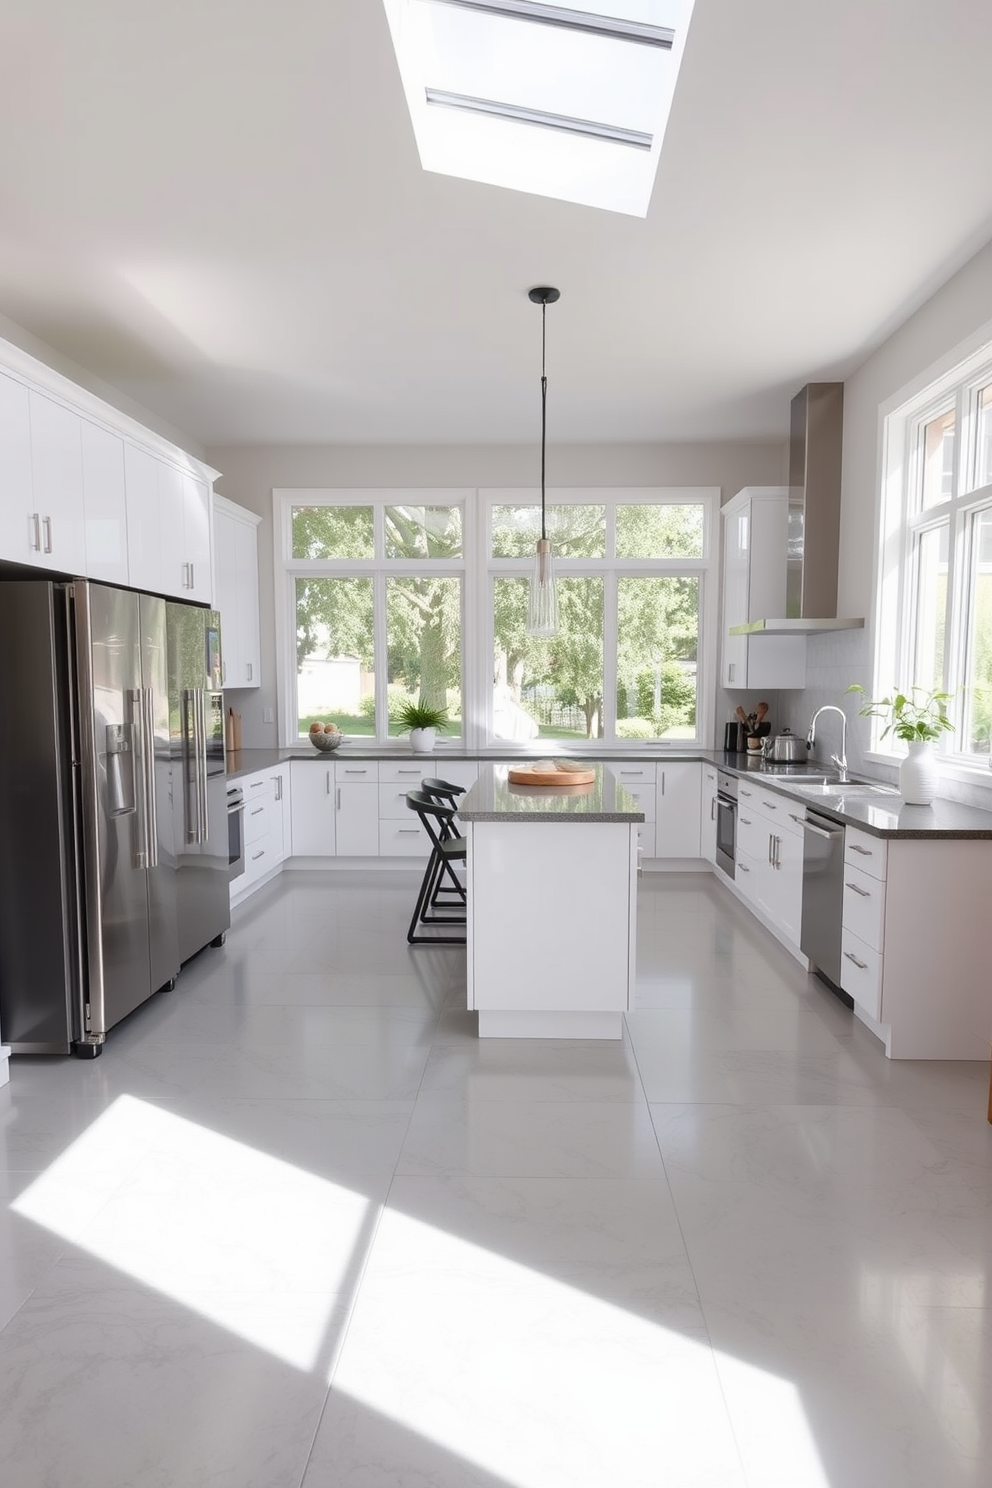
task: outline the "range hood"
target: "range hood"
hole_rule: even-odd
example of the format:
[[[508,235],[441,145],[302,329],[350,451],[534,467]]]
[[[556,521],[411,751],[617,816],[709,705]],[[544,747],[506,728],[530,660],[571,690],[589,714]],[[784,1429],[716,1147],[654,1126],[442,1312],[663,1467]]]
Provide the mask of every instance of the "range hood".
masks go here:
[[[766,618],[731,628],[731,634],[809,634],[864,627],[864,618],[836,618],[839,546],[843,409],[843,383],[809,383],[791,402],[786,615]]]

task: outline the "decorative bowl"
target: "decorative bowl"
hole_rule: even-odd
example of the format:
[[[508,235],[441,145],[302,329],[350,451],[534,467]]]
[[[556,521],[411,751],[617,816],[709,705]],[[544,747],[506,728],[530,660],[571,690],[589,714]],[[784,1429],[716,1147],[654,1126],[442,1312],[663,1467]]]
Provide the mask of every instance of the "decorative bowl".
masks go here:
[[[311,732],[308,736],[314,747],[321,752],[330,752],[338,748],[344,741],[346,736],[342,733],[338,732],[330,734],[325,733],[317,734]]]

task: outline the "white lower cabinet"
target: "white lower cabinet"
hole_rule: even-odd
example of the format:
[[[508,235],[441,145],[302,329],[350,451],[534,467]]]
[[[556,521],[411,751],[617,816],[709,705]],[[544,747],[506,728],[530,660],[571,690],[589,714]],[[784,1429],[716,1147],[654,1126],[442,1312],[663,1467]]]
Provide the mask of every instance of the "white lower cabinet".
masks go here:
[[[291,761],[291,786],[292,853],[294,857],[329,857],[335,854],[336,805],[334,763],[329,759]]]
[[[750,786],[740,787],[738,796],[736,882],[745,897],[783,940],[795,947],[799,946],[802,909],[803,829],[793,818],[788,798]]]
[[[240,778],[239,782],[244,793],[244,813],[243,818],[245,866],[243,874],[232,882],[231,893],[233,902],[243,898],[255,885],[275,871],[288,855],[287,824],[288,820],[290,773],[288,765],[280,766]]]
[[[656,768],[655,813],[655,854],[657,858],[695,859],[700,857],[700,825],[701,765],[697,761],[659,763]]]
[[[700,830],[700,856],[711,864],[715,864],[717,837],[717,806],[718,772],[716,766],[702,765],[701,770]]]
[[[335,762],[335,850],[338,857],[365,856],[379,856],[379,843],[378,762],[350,763],[340,760]]]

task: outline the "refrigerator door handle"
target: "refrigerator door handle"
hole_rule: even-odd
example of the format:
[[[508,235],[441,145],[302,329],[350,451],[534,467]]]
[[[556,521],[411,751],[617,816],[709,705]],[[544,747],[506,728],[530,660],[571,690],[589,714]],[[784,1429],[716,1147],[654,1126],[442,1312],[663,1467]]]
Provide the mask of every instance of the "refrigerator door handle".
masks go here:
[[[154,720],[154,701],[153,688],[143,689],[142,725],[143,729],[142,751],[145,775],[146,824],[146,849],[147,865],[150,869],[159,865],[157,808],[155,781]]]
[[[197,707],[198,760],[198,804],[199,808],[198,821],[198,842],[206,844],[209,836],[207,772],[207,735],[205,691],[201,688],[196,691]]]
[[[182,690],[182,703],[184,747],[183,755],[184,787],[185,838],[188,845],[201,842],[200,831],[202,808],[200,796],[201,784],[199,765],[199,713],[196,689],[188,688]]]
[[[131,739],[131,751],[134,776],[134,791],[136,801],[140,801],[140,808],[135,817],[137,839],[134,854],[134,867],[141,869],[148,868],[148,818],[146,746],[143,711],[144,702],[143,689],[129,688],[126,693],[129,711],[128,727]]]

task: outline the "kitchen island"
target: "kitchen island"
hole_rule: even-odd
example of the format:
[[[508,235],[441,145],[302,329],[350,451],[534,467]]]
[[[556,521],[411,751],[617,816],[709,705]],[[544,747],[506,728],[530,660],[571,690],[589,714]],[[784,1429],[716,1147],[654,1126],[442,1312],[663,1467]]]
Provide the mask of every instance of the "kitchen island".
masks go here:
[[[468,1007],[479,1012],[479,1037],[619,1039],[633,990],[635,969],[637,830],[645,815],[605,764],[592,765],[596,777],[589,785],[521,786],[509,781],[510,765],[483,763],[478,780],[458,807],[467,840],[468,928]]]

